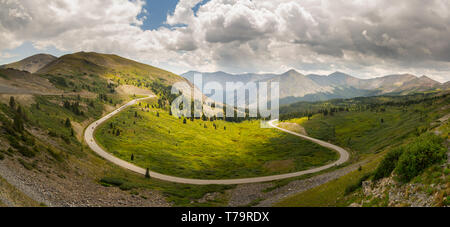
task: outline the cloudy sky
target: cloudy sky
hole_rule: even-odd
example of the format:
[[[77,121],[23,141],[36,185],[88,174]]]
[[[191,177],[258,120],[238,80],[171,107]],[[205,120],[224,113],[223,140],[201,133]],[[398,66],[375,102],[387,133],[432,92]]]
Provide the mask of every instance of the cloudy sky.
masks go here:
[[[325,74],[337,71],[345,72],[361,78],[368,78],[397,73],[410,73],[418,75],[427,75],[442,82],[450,81],[450,1],[445,0],[245,0],[45,0],[0,0],[0,64],[11,62],[36,53],[45,52],[59,56],[63,54],[80,51],[92,51],[116,54],[179,73],[190,70],[205,71],[224,71],[232,73],[255,72],[283,72],[293,68],[303,73],[316,73]]]

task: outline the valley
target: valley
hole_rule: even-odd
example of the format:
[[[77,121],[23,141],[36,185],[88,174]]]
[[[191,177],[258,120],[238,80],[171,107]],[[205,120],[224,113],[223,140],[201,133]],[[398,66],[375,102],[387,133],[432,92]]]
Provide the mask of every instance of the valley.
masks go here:
[[[376,182],[370,191],[367,186],[377,168],[391,150],[413,143],[429,133],[434,133],[444,141],[448,140],[449,93],[444,84],[437,84],[424,78],[403,75],[405,89],[387,88],[388,84],[398,84],[391,77],[364,82],[340,75],[307,77],[321,87],[348,84],[337,89],[356,91],[351,95],[322,96],[320,92],[308,94],[323,98],[299,102],[297,97],[280,108],[281,127],[339,146],[350,152],[349,161],[342,165],[289,178],[261,183],[234,185],[203,185],[181,184],[146,177],[120,167],[97,155],[84,140],[84,132],[89,125],[130,101],[151,95],[155,97],[137,102],[100,125],[94,134],[95,140],[110,154],[142,168],[177,177],[208,180],[262,177],[303,171],[328,165],[339,159],[339,155],[334,151],[280,130],[260,128],[259,120],[227,121],[220,119],[203,119],[177,118],[170,115],[169,106],[175,97],[169,93],[173,83],[187,80],[170,72],[113,55],[81,52],[49,60],[48,56],[8,65],[0,69],[0,206],[349,206],[353,204],[364,206],[383,206],[385,198],[363,192],[377,192]],[[448,166],[435,161],[407,184],[418,184],[432,196],[439,195],[440,203],[423,203],[430,206],[444,205],[447,198]],[[287,84],[306,79],[297,72],[291,71],[283,76],[293,78]],[[381,86],[385,88],[385,93],[358,93],[364,91],[372,92]],[[245,81],[257,81],[257,75],[251,75]],[[265,75],[262,80],[272,80],[274,75]],[[370,97],[352,97],[375,95]]]
[[[115,156],[156,172],[181,177],[201,179],[226,179],[245,178],[296,172],[314,167],[321,166],[337,159],[338,155],[334,152],[320,146],[273,129],[260,129],[260,122],[256,120],[240,123],[233,123],[220,120],[184,119],[178,119],[171,116],[166,111],[150,107],[157,105],[156,100],[152,102],[142,101],[101,126],[95,136],[96,140],[107,150],[111,151]]]

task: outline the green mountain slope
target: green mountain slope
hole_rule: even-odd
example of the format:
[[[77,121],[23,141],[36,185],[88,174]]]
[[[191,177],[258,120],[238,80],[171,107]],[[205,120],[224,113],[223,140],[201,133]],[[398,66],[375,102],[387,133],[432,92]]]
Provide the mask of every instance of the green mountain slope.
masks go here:
[[[124,58],[116,55],[95,53],[93,52],[81,52],[77,53],[66,55],[59,58],[55,61],[39,70],[36,74],[65,75],[71,75],[75,76],[80,75],[96,75],[109,78],[119,78],[123,80],[146,81],[151,81],[160,80],[166,85],[170,85],[178,81],[182,80],[182,78],[174,74],[164,70]]]
[[[288,122],[300,124],[309,136],[332,142],[346,148],[352,152],[353,161],[359,163],[355,170],[338,179],[326,183],[320,186],[283,199],[274,206],[406,206],[442,206],[448,203],[449,173],[448,166],[440,161],[424,165],[428,158],[424,153],[428,155],[448,150],[448,144],[442,141],[449,140],[448,118],[450,105],[449,92],[437,92],[404,96],[387,96],[360,98],[344,100],[333,100],[328,102],[306,103],[299,103],[288,108],[284,116]],[[414,153],[402,161],[412,163],[405,172],[410,172],[416,173],[415,178],[407,184],[396,184],[397,175],[381,179],[373,179],[379,165],[387,153],[400,148],[408,152],[423,152],[418,155]],[[310,117],[297,118],[296,115],[303,111],[310,112]],[[441,142],[436,143],[429,139],[430,135],[443,138]],[[418,163],[415,169],[410,167]],[[421,168],[419,173],[417,166]],[[300,112],[290,112],[296,110]],[[430,150],[429,145],[433,145]]]
[[[30,196],[35,201],[51,206],[124,206],[124,202],[129,206],[168,206],[170,201],[176,201],[178,205],[190,203],[201,198],[210,191],[221,191],[230,187],[210,187],[204,186],[186,188],[182,185],[169,183],[137,176],[98,157],[84,144],[82,138],[85,127],[104,114],[113,110],[123,103],[135,98],[133,94],[140,95],[140,91],[151,90],[162,99],[172,83],[183,79],[170,72],[113,55],[93,53],[77,53],[63,56],[33,74],[12,69],[0,69],[0,176],[11,176],[7,181],[14,187]],[[119,191],[109,187],[107,179],[119,178],[127,184]],[[13,179],[23,179],[29,187],[24,189]],[[42,194],[42,188],[52,193]],[[128,191],[133,190],[133,195]]]

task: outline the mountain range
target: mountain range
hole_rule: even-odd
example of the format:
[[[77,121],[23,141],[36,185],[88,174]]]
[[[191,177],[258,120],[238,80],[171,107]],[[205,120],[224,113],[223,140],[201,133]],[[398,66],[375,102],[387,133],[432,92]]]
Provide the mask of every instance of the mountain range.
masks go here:
[[[246,74],[236,75],[223,72],[209,73],[204,73],[192,71],[180,75],[193,83],[193,75],[198,74],[203,74],[203,84],[210,82],[218,82],[225,88],[227,82],[241,82],[245,84],[249,82],[280,82],[280,99],[281,104],[288,104],[300,101],[321,101],[338,98],[351,98],[355,97],[394,94],[399,95],[441,89],[450,89],[449,82],[443,84],[433,80],[426,76],[419,77],[409,74],[401,74],[391,75],[370,79],[360,79],[341,72],[336,72],[329,75],[318,75],[314,74],[304,75],[293,69],[281,74]]]
[[[42,75],[66,76],[83,75],[102,75],[108,78],[117,77],[126,80],[142,81],[144,80],[153,81],[157,80],[168,86],[185,79],[193,83],[194,74],[203,74],[203,85],[215,81],[226,88],[226,82],[241,82],[245,84],[251,82],[280,82],[280,104],[288,104],[300,101],[321,101],[339,98],[349,98],[390,94],[398,95],[435,90],[445,90],[450,89],[450,82],[440,83],[425,76],[418,77],[410,74],[399,74],[370,79],[360,79],[341,72],[336,72],[329,75],[318,75],[314,74],[304,75],[295,70],[290,70],[281,74],[257,74],[253,73],[241,74],[230,74],[225,72],[205,73],[190,71],[179,76],[164,70],[114,55],[102,54],[90,52],[80,52],[63,56],[58,58],[47,54],[34,55],[17,62],[0,66],[0,73],[8,75],[17,75],[16,80],[11,85],[17,84],[17,82],[32,83],[48,88],[46,81],[30,76],[31,74]],[[6,79],[4,86],[8,86]],[[141,86],[143,84],[135,84]]]
[[[142,92],[142,88],[147,89],[146,93],[151,91],[161,96],[169,96],[171,86],[177,82],[188,82],[185,78],[162,69],[111,54],[104,54],[92,52],[77,52],[79,53],[68,54],[58,58],[47,54],[38,54],[10,64],[0,66],[0,93],[15,94],[50,94],[73,93],[83,92],[84,94],[89,93],[104,93],[109,91],[112,83],[118,86],[118,91],[125,91],[131,95],[135,92]],[[214,101],[203,95],[204,102],[211,103]],[[221,105],[216,102],[217,110],[221,110]],[[193,87],[190,83],[187,86]],[[207,112],[212,110],[204,110]]]

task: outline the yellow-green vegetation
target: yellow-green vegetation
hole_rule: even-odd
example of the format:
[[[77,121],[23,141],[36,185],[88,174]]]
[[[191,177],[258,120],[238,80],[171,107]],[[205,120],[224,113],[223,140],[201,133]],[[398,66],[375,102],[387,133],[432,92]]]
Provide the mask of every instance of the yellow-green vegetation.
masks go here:
[[[441,137],[445,139],[450,140],[450,120],[447,120],[447,121],[437,128],[436,131],[441,134]]]
[[[9,100],[9,105],[1,103],[0,106],[1,137],[10,144],[1,155],[3,159],[5,155],[12,156],[19,155],[26,158],[20,157],[16,159],[25,169],[30,170],[35,169],[39,158],[44,154],[48,154],[51,160],[57,163],[61,163],[67,158],[69,154],[73,154],[79,157],[83,155],[82,149],[81,136],[84,124],[91,119],[99,118],[103,113],[106,102],[99,98],[85,98],[78,95],[66,96],[38,96],[37,94],[29,105],[22,105],[11,96]],[[33,132],[28,130],[33,128]]]
[[[150,89],[165,103],[169,102],[170,84],[183,79],[172,73],[115,56],[92,53],[79,53],[62,57],[32,76],[40,76],[47,79],[58,88],[64,91],[64,95],[49,95],[45,96],[35,95],[31,105],[22,105],[21,114],[18,113],[18,101],[14,108],[4,104],[0,104],[0,136],[6,144],[6,148],[0,151],[0,159],[12,159],[31,171],[42,171],[40,166],[48,162],[55,172],[77,169],[89,169],[88,177],[96,180],[106,186],[118,186],[126,193],[138,194],[140,190],[156,190],[161,192],[166,196],[167,200],[177,206],[223,206],[227,204],[226,191],[234,186],[196,186],[170,183],[151,179],[146,179],[107,162],[96,156],[73,135],[72,129],[82,133],[83,127],[106,112],[111,110],[127,100],[139,98],[139,93],[132,97],[122,96],[116,90],[118,86],[128,84],[141,88]],[[201,203],[197,201],[207,193],[222,192],[215,200]],[[2,78],[9,79],[15,76],[9,70],[3,70],[7,73],[0,75]],[[116,185],[107,183],[112,180]],[[68,126],[67,119],[72,126]],[[31,129],[33,133],[26,132]]]
[[[292,119],[287,122],[300,123],[312,137],[332,142],[343,147],[347,147],[354,151],[356,155],[373,153],[382,151],[388,147],[400,144],[406,139],[419,135],[432,127],[432,123],[447,113],[443,107],[450,104],[448,97],[444,96],[424,101],[412,102],[407,101],[403,102],[395,103],[396,97],[385,97],[383,101],[378,100],[379,104],[358,110],[342,111],[327,115],[320,113],[314,115],[310,120],[300,119]]]
[[[66,55],[61,57],[57,60],[38,71],[37,73],[44,75],[49,74],[54,76],[59,75],[63,76],[70,75],[77,77],[95,77],[97,76],[109,78],[118,78],[124,83],[135,85],[139,85],[140,80],[148,80],[150,81],[159,80],[163,81],[165,85],[171,85],[175,82],[181,80],[181,77],[167,71],[154,67],[127,59],[121,57],[116,55],[103,54],[90,52],[80,52],[78,53]]]
[[[447,159],[447,150],[443,145],[443,139],[431,133],[427,133],[417,138],[412,142],[394,149],[385,157],[376,171],[374,179],[376,180],[390,176],[394,170],[398,179],[403,182],[407,182],[419,175],[427,168],[446,159]]]
[[[142,176],[130,172],[107,162],[92,154],[88,148],[71,135],[71,127],[65,126],[68,118],[72,124],[79,123],[99,118],[103,112],[105,101],[98,99],[79,98],[75,96],[35,96],[34,104],[21,108],[21,122],[28,128],[40,128],[36,135],[31,134],[23,130],[19,132],[14,121],[19,103],[15,101],[14,108],[4,104],[0,104],[1,138],[10,144],[11,148],[0,151],[0,159],[14,159],[24,168],[30,171],[43,171],[40,167],[43,163],[49,163],[57,174],[63,169],[67,170],[74,166],[75,168],[90,169],[89,176],[99,181],[103,186],[118,186],[126,193],[137,193],[141,190],[156,190],[161,192],[166,196],[167,200],[177,206],[223,206],[227,204],[226,191],[234,186],[198,186],[178,184],[165,182],[154,179],[146,179]],[[28,197],[8,186],[7,182],[3,181],[0,185],[0,195],[5,188],[8,198],[20,198],[14,202],[20,206],[39,206],[40,204],[27,203]],[[201,203],[196,202],[207,193],[218,192],[223,196],[213,201],[209,201]],[[79,102],[79,107],[79,111],[72,105],[64,107],[64,101]],[[76,115],[80,111],[84,111],[82,115]]]
[[[298,118],[292,119],[288,122],[295,123],[301,125],[309,120],[308,117],[304,117],[302,118]]]
[[[205,179],[229,179],[270,175],[298,171],[324,165],[338,158],[338,154],[332,151],[313,143],[274,129],[261,129],[259,121],[247,121],[240,123],[233,123],[219,120],[211,121],[179,119],[160,109],[150,108],[154,103],[142,103],[128,109],[104,124],[96,131],[95,138],[107,150],[118,157],[154,171],[175,176]]]
[[[384,153],[380,153],[380,154],[373,156],[369,162],[358,169],[344,176],[307,191],[287,198],[275,204],[274,206],[281,207],[319,207],[348,206],[358,198],[346,197],[348,188],[359,184],[362,178],[373,172],[377,167]]]
[[[288,122],[298,123],[304,126],[309,135],[332,142],[351,149],[356,157],[369,157],[371,161],[364,165],[358,170],[318,187],[288,198],[278,203],[277,206],[347,206],[355,202],[359,203],[363,199],[369,199],[371,202],[365,206],[387,206],[386,199],[376,199],[364,198],[360,190],[362,182],[366,180],[387,177],[394,171],[399,179],[416,181],[422,179],[423,175],[433,175],[431,174],[420,174],[432,165],[444,159],[446,150],[443,146],[442,140],[426,131],[434,131],[437,124],[436,120],[448,114],[447,110],[449,103],[448,95],[424,97],[420,94],[416,96],[402,97],[364,98],[357,100],[345,100],[349,103],[356,103],[360,101],[369,106],[359,106],[338,111],[316,114],[309,120],[305,118],[288,120]],[[442,132],[441,137],[446,138],[445,124],[437,128]],[[447,194],[443,194],[442,204],[446,201]],[[445,170],[435,173],[440,175],[445,174]],[[438,177],[440,184],[446,178]],[[379,101],[371,103],[367,101],[374,99]],[[387,153],[387,157],[382,157]]]
[[[138,88],[150,90],[160,98],[160,103],[162,107],[166,107],[175,98],[170,93],[172,85],[176,82],[185,80],[177,75],[161,69],[137,62],[114,55],[94,53],[78,52],[80,53],[71,54],[63,56],[38,71],[36,74],[48,79],[54,86],[66,92],[83,92],[99,96],[102,100],[106,101],[113,105],[119,104],[114,100],[120,98],[116,92],[116,88],[121,85],[132,85]]]

